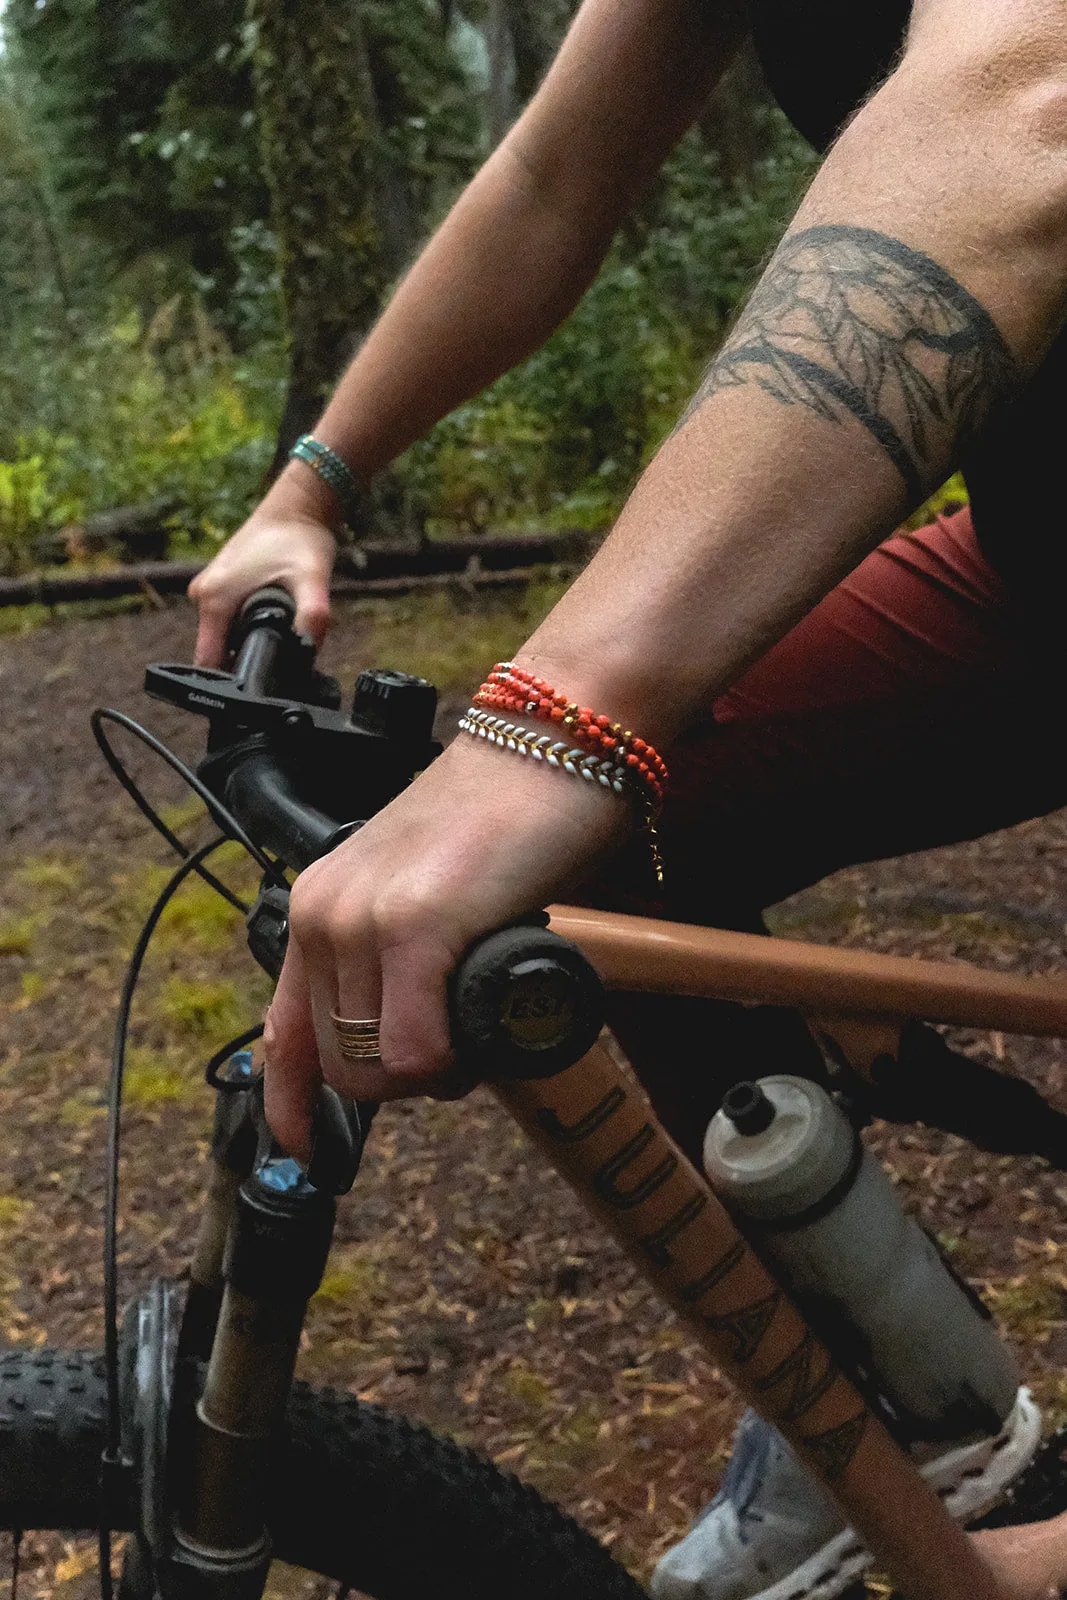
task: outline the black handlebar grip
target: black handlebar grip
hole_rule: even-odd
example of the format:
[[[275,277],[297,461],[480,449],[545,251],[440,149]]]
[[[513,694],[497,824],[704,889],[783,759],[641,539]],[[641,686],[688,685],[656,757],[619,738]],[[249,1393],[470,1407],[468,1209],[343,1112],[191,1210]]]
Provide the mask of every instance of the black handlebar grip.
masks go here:
[[[280,585],[268,585],[257,590],[246,599],[240,610],[238,618],[239,624],[260,616],[265,608],[272,613],[282,612],[290,624],[296,617],[296,602],[290,592]]]
[[[518,924],[496,931],[472,946],[457,965],[449,987],[453,1042],[463,1065],[485,1079],[511,1078],[534,1079],[549,1077],[578,1061],[594,1044],[604,1023],[605,999],[601,980],[577,946],[544,928]]]
[[[283,637],[291,633],[296,613],[296,603],[290,593],[282,587],[271,585],[258,589],[246,599],[230,627],[228,645],[231,655],[236,657],[252,634],[260,629],[267,629],[277,637]]]

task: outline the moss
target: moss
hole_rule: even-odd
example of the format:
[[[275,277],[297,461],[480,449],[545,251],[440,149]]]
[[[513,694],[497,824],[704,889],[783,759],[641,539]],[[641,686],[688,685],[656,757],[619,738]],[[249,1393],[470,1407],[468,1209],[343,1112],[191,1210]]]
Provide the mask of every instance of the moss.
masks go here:
[[[508,1370],[503,1379],[503,1385],[508,1394],[532,1410],[540,1410],[550,1404],[555,1397],[555,1391],[552,1385],[543,1377],[525,1366],[517,1364]]]
[[[604,1418],[601,1412],[591,1407],[576,1407],[560,1427],[557,1437],[559,1452],[564,1459],[574,1466],[582,1465],[595,1453],[601,1441]]]
[[[63,899],[79,890],[83,886],[86,876],[86,864],[78,858],[56,853],[26,859],[15,874],[17,882],[51,898]]]
[[[187,882],[166,908],[160,920],[154,939],[155,949],[162,953],[195,951],[205,954],[216,954],[230,947],[243,924],[242,913],[202,880]]]
[[[372,627],[363,652],[368,664],[412,672],[431,680],[441,691],[477,687],[492,661],[507,658],[534,629],[569,586],[564,580],[541,579],[530,584],[520,600],[481,602],[474,606],[451,590],[395,601],[374,603],[366,609]]]
[[[358,1257],[330,1268],[325,1274],[314,1299],[316,1303],[328,1305],[344,1305],[366,1299],[381,1299],[385,1289],[385,1277],[378,1265]]]
[[[35,937],[41,926],[41,918],[28,915],[0,920],[0,956],[24,956],[30,953]]]
[[[143,1109],[150,1109],[158,1105],[180,1101],[187,1098],[198,1089],[202,1080],[199,1074],[192,1071],[185,1065],[179,1065],[165,1055],[145,1049],[130,1051],[124,1081],[124,1097],[127,1102]]]
[[[199,1039],[224,1039],[241,1031],[247,1024],[248,1009],[233,982],[222,980],[190,980],[175,976],[168,980],[161,990],[154,1007],[155,1015],[181,1032]]]
[[[30,1203],[12,1194],[0,1194],[0,1234],[18,1234],[28,1212],[33,1209]]]
[[[0,608],[0,635],[21,635],[32,631],[49,622],[53,615],[52,609],[44,605],[34,604],[32,605]]]
[[[58,1111],[58,1118],[61,1124],[74,1127],[85,1126],[106,1114],[106,1106],[99,1090],[94,1087],[85,1087],[61,1102]]]
[[[17,1006],[22,1009],[44,998],[48,992],[49,986],[43,974],[36,972],[25,972],[21,975],[20,986],[20,997]]]
[[[191,795],[182,801],[171,805],[160,806],[157,811],[161,821],[169,828],[176,833],[202,819],[206,814],[206,809],[202,800],[196,795]]]

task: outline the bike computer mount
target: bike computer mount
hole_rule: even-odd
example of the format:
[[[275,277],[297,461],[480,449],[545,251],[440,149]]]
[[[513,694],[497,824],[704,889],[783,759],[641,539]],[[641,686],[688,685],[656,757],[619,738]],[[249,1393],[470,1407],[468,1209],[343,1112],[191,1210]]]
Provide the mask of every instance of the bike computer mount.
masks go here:
[[[258,752],[270,752],[303,798],[338,817],[366,819],[393,797],[440,753],[441,747],[431,736],[437,698],[435,687],[424,679],[388,669],[368,669],[358,675],[349,713],[342,710],[340,683],[314,669],[314,647],[293,633],[284,619],[263,618],[268,648],[255,660],[257,641],[244,636],[248,649],[238,648],[233,671],[177,664],[155,664],[146,669],[145,688],[149,695],[209,720],[207,754],[197,770],[204,781],[222,799],[236,766]]]
[[[424,764],[441,750],[430,736],[436,705],[436,690],[426,680],[388,669],[368,669],[357,677],[351,712],[342,712],[339,682],[309,668],[299,692],[264,694],[241,683],[233,672],[168,663],[151,665],[146,671],[145,690],[153,697],[210,720],[209,753],[257,733],[273,735],[284,742],[307,739],[340,755],[340,745],[349,754],[357,743],[379,745],[384,741],[424,757]]]

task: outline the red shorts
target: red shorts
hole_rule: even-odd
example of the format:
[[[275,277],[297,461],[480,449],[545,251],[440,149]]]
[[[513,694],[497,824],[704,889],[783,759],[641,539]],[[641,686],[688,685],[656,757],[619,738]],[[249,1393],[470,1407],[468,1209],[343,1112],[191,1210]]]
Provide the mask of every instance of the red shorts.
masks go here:
[[[589,903],[714,926],[758,930],[765,907],[847,865],[966,839],[1067,805],[1064,715],[1056,655],[1028,623],[978,549],[967,509],[887,540],[715,704],[713,717],[695,728],[671,751],[671,785],[660,828],[666,879],[662,895],[653,895],[646,861],[635,845],[587,895]],[[810,1049],[794,1017],[751,1012],[725,1004],[623,1001],[613,1020],[653,1093],[658,1061],[693,1037],[704,1037],[709,1059],[733,1057],[742,1073],[789,1069],[788,1051]],[[705,1096],[679,1120],[664,1103],[660,1109],[677,1133],[707,1121]]]

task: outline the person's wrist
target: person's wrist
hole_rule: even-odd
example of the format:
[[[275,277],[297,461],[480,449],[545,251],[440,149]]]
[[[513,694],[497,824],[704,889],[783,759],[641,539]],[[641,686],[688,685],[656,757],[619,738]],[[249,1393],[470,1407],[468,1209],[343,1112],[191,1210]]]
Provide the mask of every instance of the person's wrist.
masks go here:
[[[570,702],[589,707],[665,752],[687,719],[689,703],[681,673],[678,682],[658,683],[653,673],[643,671],[637,647],[628,655],[602,647],[601,640],[592,648],[571,649],[552,639],[550,648],[542,647],[536,637],[514,653],[515,665],[547,682]]]
[[[346,528],[344,509],[336,495],[311,467],[297,458],[289,461],[258,507],[257,516],[265,514],[273,520],[280,518],[316,522],[336,540],[341,538]]]

